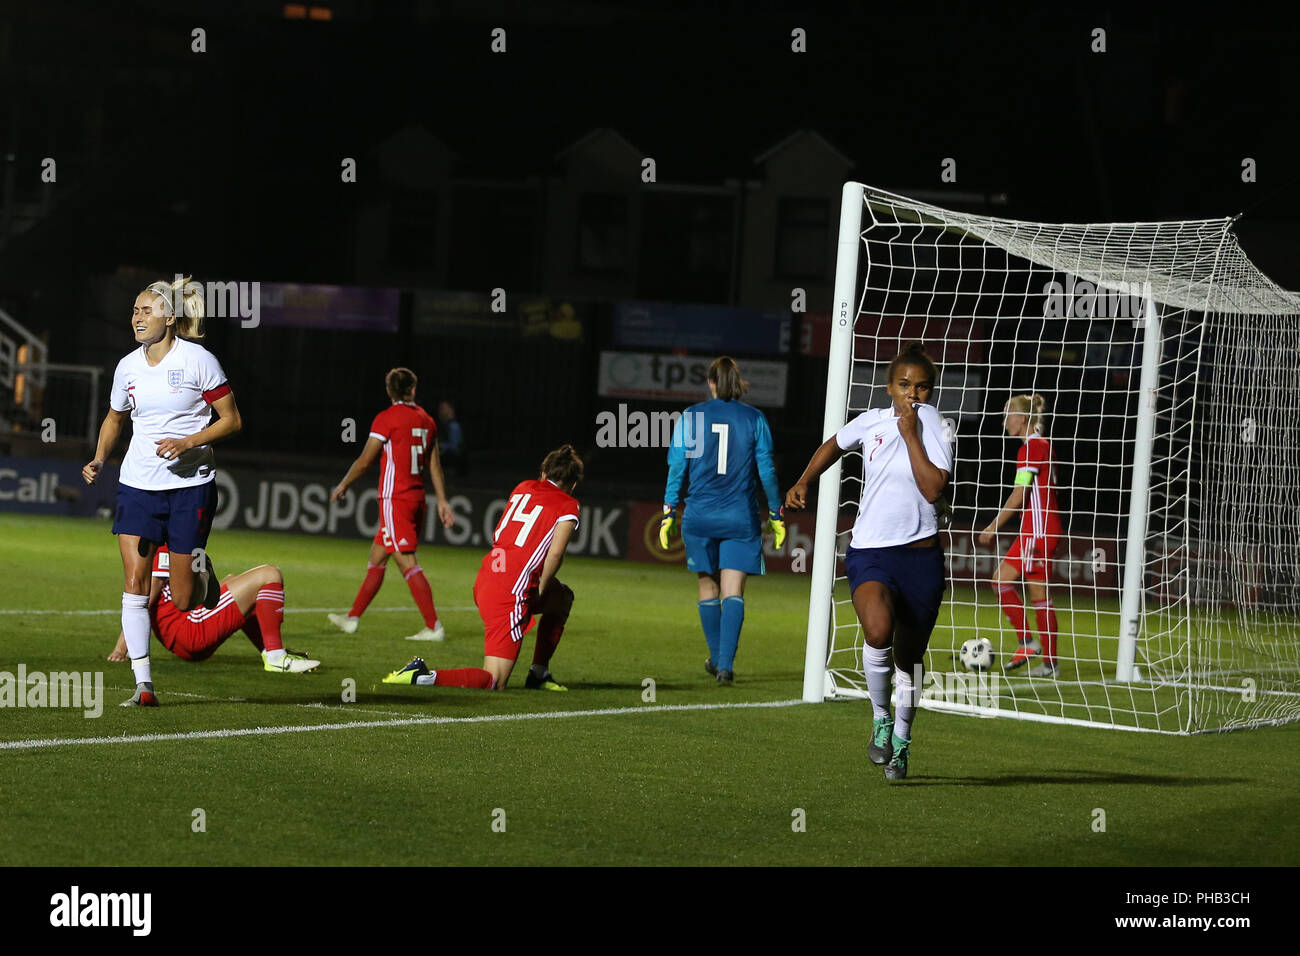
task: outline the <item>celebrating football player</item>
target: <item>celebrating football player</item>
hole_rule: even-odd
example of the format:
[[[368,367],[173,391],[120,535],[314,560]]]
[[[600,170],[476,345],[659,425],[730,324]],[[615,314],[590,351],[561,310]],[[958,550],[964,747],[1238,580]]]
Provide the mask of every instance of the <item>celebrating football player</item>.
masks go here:
[[[331,504],[347,494],[348,489],[382,455],[379,486],[380,526],[371,545],[367,572],[348,615],[328,614],[329,621],[346,633],[356,633],[361,616],[381,587],[389,556],[393,556],[423,618],[425,626],[407,640],[444,641],[445,629],[438,617],[431,589],[417,558],[417,545],[426,514],[424,473],[430,473],[436,497],[437,514],[444,527],[451,527],[455,518],[446,497],[443,474],[436,445],[437,427],[432,417],[415,402],[417,377],[410,369],[398,367],[389,371],[384,382],[391,405],[374,418],[365,447],[330,496]]]
[[[200,661],[211,656],[221,644],[241,628],[262,656],[265,671],[277,673],[299,673],[314,670],[320,662],[284,649],[281,635],[284,607],[283,575],[275,565],[261,565],[239,574],[229,576],[220,583],[220,596],[214,608],[198,608],[185,613],[175,605],[168,582],[171,556],[166,546],[160,546],[155,555],[149,599],[149,611],[153,632],[168,651],[185,660]],[[108,661],[127,660],[125,635],[121,635]]]
[[[671,537],[679,530],[686,550],[688,569],[697,573],[699,614],[709,654],[704,667],[721,685],[734,682],[734,662],[745,613],[744,592],[747,575],[764,573],[761,530],[754,504],[757,475],[768,504],[768,518],[763,529],[772,532],[776,549],[783,547],[785,532],[778,484],[773,464],[771,431],[762,412],[739,400],[749,389],[733,359],[724,355],[711,363],[707,378],[711,400],[688,407],[676,424],[668,455],[668,472],[660,531],[660,546],[667,551]],[[689,491],[688,507],[681,513],[683,482]]]
[[[151,567],[159,544],[167,544],[174,554],[195,557],[176,561],[171,578],[172,598],[180,612],[217,601],[217,580],[203,552],[218,501],[211,444],[241,430],[241,417],[219,361],[197,342],[203,337],[204,303],[200,287],[186,278],[170,283],[161,280],[150,285],[135,298],[131,327],[138,346],[118,363],[114,373],[108,412],[101,426],[94,459],[83,467],[83,478],[89,485],[97,480],[128,416],[132,423],[132,437],[120,471],[117,507],[112,532],[117,535],[124,574],[121,626],[136,681],[136,692],[123,706],[157,706],[149,655],[150,626],[149,605]],[[209,423],[214,407],[219,417]]]
[[[1052,448],[1044,433],[1045,399],[1036,393],[1012,396],[1004,407],[1004,427],[1009,436],[1024,438],[1017,455],[1014,486],[1000,512],[980,534],[981,544],[993,545],[997,530],[1020,511],[1021,517],[1019,533],[994,575],[993,587],[1005,616],[1009,619],[1018,636],[1018,649],[1005,669],[1014,671],[1034,657],[1041,661],[1029,672],[1032,677],[1056,677],[1059,672],[1056,650],[1058,628],[1055,611],[1047,591],[1052,556],[1058,545],[1062,530],[1054,487]],[[1022,573],[1036,612],[1037,629],[1042,642],[1028,634],[1023,596],[1014,585]]]
[[[893,780],[906,778],[924,657],[946,586],[945,567],[935,506],[952,472],[952,454],[937,410],[928,404],[938,372],[919,343],[912,343],[891,361],[886,374],[891,407],[866,410],[844,426],[815,452],[806,470],[786,496],[787,508],[803,509],[808,485],[849,449],[862,447],[863,463],[860,504],[845,562],[853,604],[864,634],[863,662],[874,719],[868,757],[875,764],[885,764],[884,777]],[[890,649],[898,700],[895,716],[890,715]]]
[[[481,563],[472,592],[486,631],[484,667],[430,670],[419,657],[382,679],[386,683],[504,689],[518,658],[523,637],[532,627],[534,615],[539,617],[532,664],[525,681],[525,689],[565,691],[548,670],[573,605],[574,592],[555,577],[572,534],[578,524],[580,507],[573,494],[583,475],[583,462],[570,444],[550,452],[543,461],[539,478],[522,482],[511,493],[507,507],[494,532],[494,546]]]

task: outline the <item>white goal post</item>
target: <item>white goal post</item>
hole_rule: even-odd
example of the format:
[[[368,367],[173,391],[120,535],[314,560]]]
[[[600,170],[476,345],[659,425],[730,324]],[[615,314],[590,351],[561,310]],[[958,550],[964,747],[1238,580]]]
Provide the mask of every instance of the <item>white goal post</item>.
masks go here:
[[[922,341],[940,369],[935,403],[955,448],[943,532],[949,585],[926,659],[922,705],[937,710],[1144,731],[1189,733],[1300,720],[1300,361],[1300,297],[1268,280],[1240,250],[1229,219],[1150,223],[1048,224],[973,215],[848,182],[843,189],[823,430],[824,439],[866,408],[886,406],[883,371],[905,342]],[[819,478],[803,694],[807,701],[866,697],[860,632],[841,565],[860,491],[861,456],[851,451]],[[1018,442],[1003,431],[1003,409],[1012,395],[1042,395],[1063,531],[1049,577],[1033,606],[1023,580],[1020,624],[992,590],[991,578],[1019,527],[1019,516],[1004,525],[991,548],[978,541],[1010,491]],[[1053,677],[1005,671],[1022,624],[1030,637],[1047,630],[1056,636],[1060,673]],[[975,674],[962,667],[957,651],[969,638],[989,638],[998,654],[992,671]]]

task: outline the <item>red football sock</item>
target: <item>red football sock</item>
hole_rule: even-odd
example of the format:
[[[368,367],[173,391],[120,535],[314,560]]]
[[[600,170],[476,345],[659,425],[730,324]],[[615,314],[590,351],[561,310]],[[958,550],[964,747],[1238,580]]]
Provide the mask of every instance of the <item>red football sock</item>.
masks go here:
[[[434,604],[431,588],[422,570],[421,566],[415,565],[403,575],[406,581],[417,606],[424,619],[427,628],[433,629],[437,626],[438,618]]]
[[[435,686],[452,686],[477,689],[494,689],[494,679],[491,673],[481,668],[468,667],[455,669],[438,669],[436,673]]]
[[[382,585],[386,564],[379,565],[368,565],[367,573],[348,616],[358,618],[362,615],[377,593]]]
[[[245,617],[242,629],[253,645],[260,654],[265,648],[256,614]]]
[[[253,611],[258,623],[265,650],[272,651],[282,649],[281,624],[283,619],[284,601],[283,585],[277,581],[263,586],[259,589]]]
[[[1034,602],[1036,613],[1038,631],[1040,635],[1043,648],[1043,654],[1046,661],[1054,661],[1056,657],[1056,648],[1058,625],[1056,614],[1052,602],[1048,600]]]
[[[1015,587],[1003,584],[994,586],[1003,613],[1010,621],[1017,634],[1020,643],[1026,643],[1029,639],[1026,629],[1024,602],[1020,594]]]
[[[532,664],[537,667],[547,668],[559,642],[563,632],[567,617],[555,620],[556,614],[542,615],[538,626]]]

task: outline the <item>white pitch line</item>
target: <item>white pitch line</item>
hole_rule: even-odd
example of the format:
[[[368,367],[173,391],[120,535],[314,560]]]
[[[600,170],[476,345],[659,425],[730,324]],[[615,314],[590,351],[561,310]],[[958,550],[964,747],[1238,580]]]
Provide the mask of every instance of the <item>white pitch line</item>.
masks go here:
[[[0,609],[0,615],[84,615],[89,616],[120,615],[121,608],[110,609],[78,610],[43,609]],[[284,613],[339,613],[341,609],[337,607],[305,608],[291,608],[285,607]],[[372,607],[367,609],[366,613],[410,612],[417,615],[419,610],[411,606],[402,607]],[[448,606],[439,608],[440,613],[446,611],[460,612],[477,610],[476,606]]]
[[[146,734],[133,736],[35,739],[0,742],[0,750],[27,750],[61,746],[164,742],[184,740],[262,736],[335,730],[366,729],[383,727],[485,723],[549,719],[710,710],[776,708],[794,706],[804,703],[800,698],[780,701],[669,705],[584,710],[487,715],[468,717],[442,717],[408,718],[379,721],[355,721],[338,723],[246,728],[163,734]]]

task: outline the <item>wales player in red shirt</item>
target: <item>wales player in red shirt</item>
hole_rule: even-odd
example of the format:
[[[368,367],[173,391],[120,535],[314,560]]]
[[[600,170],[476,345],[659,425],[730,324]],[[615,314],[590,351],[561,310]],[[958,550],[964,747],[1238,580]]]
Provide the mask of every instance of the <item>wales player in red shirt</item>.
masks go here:
[[[531,667],[524,688],[566,691],[550,674],[549,663],[559,642],[574,601],[573,591],[556,578],[567,545],[579,522],[579,502],[572,496],[583,476],[583,463],[571,445],[565,445],[545,456],[539,479],[524,481],[515,487],[494,533],[494,548],[483,558],[474,587],[474,598],[485,627],[485,655],[483,667],[430,670],[420,657],[382,679],[387,683],[504,689],[519,656],[523,636],[531,629],[534,615],[540,615]]]
[[[284,649],[281,634],[284,606],[283,575],[275,565],[261,565],[239,574],[229,576],[220,583],[220,595],[213,608],[200,607],[187,612],[180,609],[174,601],[169,584],[172,556],[166,545],[160,545],[154,557],[148,607],[153,633],[170,652],[184,660],[199,661],[209,658],[234,632],[242,629],[262,656],[265,671],[277,673],[301,673],[316,669],[320,662]],[[128,661],[125,635],[121,633],[108,661]],[[181,560],[192,561],[187,554]]]
[[[1032,659],[1041,660],[1030,673],[1036,677],[1055,677],[1060,672],[1057,657],[1058,620],[1047,590],[1052,558],[1063,532],[1054,487],[1052,448],[1043,434],[1046,402],[1040,394],[1012,396],[1004,408],[1007,434],[1025,439],[1017,455],[1015,484],[1001,511],[979,536],[981,544],[992,545],[998,529],[1020,511],[1021,517],[1019,534],[994,575],[993,586],[1002,609],[1018,635],[1019,647],[1005,669],[1014,671]],[[1013,584],[1023,575],[1034,607],[1040,641],[1033,638],[1027,630],[1023,597]]]
[[[436,445],[437,427],[432,417],[414,401],[418,380],[410,369],[398,367],[388,371],[385,382],[391,405],[374,418],[366,445],[341,482],[331,491],[330,502],[338,501],[382,454],[379,491],[380,526],[371,545],[366,575],[348,615],[328,614],[329,621],[349,635],[357,631],[361,615],[381,587],[389,556],[394,557],[424,620],[424,627],[407,640],[444,641],[445,631],[435,609],[431,588],[415,553],[426,514],[424,475],[426,471],[432,476],[438,516],[445,529],[453,524],[454,516],[446,497],[443,474]]]

